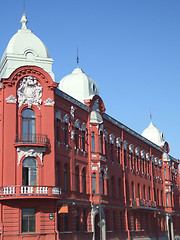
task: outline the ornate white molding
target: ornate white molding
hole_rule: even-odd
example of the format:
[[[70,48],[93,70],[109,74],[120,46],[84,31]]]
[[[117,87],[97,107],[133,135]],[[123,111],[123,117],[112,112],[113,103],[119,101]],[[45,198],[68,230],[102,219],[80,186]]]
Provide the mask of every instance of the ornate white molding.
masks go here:
[[[117,148],[121,148],[121,141],[122,141],[120,137],[116,138],[116,146]]]
[[[16,103],[17,101],[17,99],[12,95],[10,95],[7,99],[6,97],[6,102],[9,103]]]
[[[114,134],[110,134],[109,136],[109,140],[110,144],[114,144],[115,143],[114,139],[115,141],[115,135]]]
[[[18,165],[19,165],[21,160],[23,156],[28,157],[32,157],[36,158],[38,156],[40,158],[42,166],[43,164],[43,152],[45,152],[45,148],[41,147],[36,148],[34,147],[19,147],[17,148],[18,158]]]
[[[124,140],[123,145],[124,150],[127,150],[128,143],[129,142],[125,141]]]
[[[135,145],[131,144],[129,146],[129,152],[132,153],[134,152],[134,146]]]
[[[143,150],[141,150],[141,158],[144,159],[145,157],[145,151]]]
[[[44,105],[49,106],[54,106],[55,102],[50,98],[48,98],[48,99],[44,101]]]
[[[140,152],[140,150],[137,146],[135,149],[135,155],[138,156],[139,156]]]
[[[24,104],[28,104],[28,106],[30,109],[33,104],[39,108],[39,104],[43,103],[42,102],[41,98],[42,96],[42,87],[38,82],[37,84],[37,79],[31,76],[26,76],[28,77],[24,77],[22,81],[20,82],[20,86],[17,91],[19,107],[20,107]]]
[[[75,115],[75,111],[77,108],[73,106],[71,106],[70,114],[72,119],[74,119]]]
[[[99,99],[97,99],[96,101],[95,99],[93,106],[92,105],[92,110],[90,116],[90,123],[96,123],[101,124],[103,121],[103,119],[100,113],[99,106]]]

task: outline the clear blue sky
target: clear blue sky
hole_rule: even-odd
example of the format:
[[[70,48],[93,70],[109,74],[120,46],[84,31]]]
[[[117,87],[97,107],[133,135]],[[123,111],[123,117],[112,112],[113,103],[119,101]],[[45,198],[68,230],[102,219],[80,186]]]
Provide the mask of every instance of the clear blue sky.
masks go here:
[[[78,44],[79,50],[80,66],[88,76],[90,76],[98,85],[100,90],[100,94],[106,106],[106,112],[127,126],[140,133],[149,125],[150,121],[149,115],[151,110],[153,122],[163,133],[171,149],[170,154],[177,158],[180,158],[180,145],[179,141],[180,131],[180,39],[180,0],[26,0],[26,13],[28,20],[28,28],[32,30],[45,44],[54,60],[53,69],[57,83],[63,77],[71,72],[76,66],[76,50]],[[19,22],[23,11],[23,0],[10,0],[8,1],[1,1],[0,10],[0,55],[2,55],[10,39],[13,35],[21,26]]]

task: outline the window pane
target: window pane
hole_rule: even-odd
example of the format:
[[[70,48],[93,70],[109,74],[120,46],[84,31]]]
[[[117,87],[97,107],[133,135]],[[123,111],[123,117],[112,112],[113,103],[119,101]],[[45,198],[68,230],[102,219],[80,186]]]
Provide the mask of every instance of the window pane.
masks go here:
[[[25,118],[35,118],[35,114],[33,110],[31,109],[25,109],[22,113],[22,117]]]
[[[35,232],[35,210],[34,208],[31,208],[27,209],[22,209],[22,232]]]

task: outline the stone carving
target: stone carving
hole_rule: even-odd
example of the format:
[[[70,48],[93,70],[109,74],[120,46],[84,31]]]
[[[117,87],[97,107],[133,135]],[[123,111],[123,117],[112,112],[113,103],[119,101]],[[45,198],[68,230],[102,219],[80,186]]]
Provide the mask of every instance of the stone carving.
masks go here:
[[[145,157],[145,151],[143,150],[141,150],[141,158],[144,159]]]
[[[22,81],[20,82],[20,86],[17,91],[19,107],[20,107],[24,104],[28,104],[28,106],[30,109],[33,104],[39,108],[39,104],[43,103],[42,102],[41,98],[42,96],[42,87],[38,82],[37,84],[37,79],[31,76],[26,76],[28,77],[24,77]]]
[[[10,95],[7,99],[6,97],[6,102],[9,103],[16,103],[17,101],[17,99],[12,95]]]
[[[95,99],[93,106],[92,105],[92,110],[90,116],[90,122],[92,123],[96,123],[101,124],[103,121],[103,119],[100,113],[99,106],[99,99],[97,99],[96,101]]]
[[[115,141],[115,135],[114,134],[110,134],[109,136],[109,140],[110,144],[114,144],[115,143],[114,139]]]
[[[146,160],[149,161],[150,161],[150,153],[146,153]]]
[[[50,98],[48,98],[48,99],[44,101],[44,105],[50,106],[54,106],[55,102]]]
[[[63,122],[70,124],[69,123],[69,115],[67,113],[63,118]]]
[[[57,117],[55,118],[59,120],[62,121],[61,112],[59,109],[56,113],[55,117]]]
[[[81,126],[81,130],[85,132],[86,132],[86,123],[82,123]]]
[[[80,121],[81,120],[77,119],[74,124],[74,127],[79,129],[80,127]]]
[[[125,141],[124,140],[123,145],[124,150],[127,150],[127,147],[128,143],[129,142]]]
[[[129,147],[129,152],[132,153],[133,153],[134,149],[134,145],[132,144],[130,144]]]
[[[70,114],[72,119],[74,119],[75,113],[75,111],[77,108],[73,106],[71,106]]]
[[[73,129],[71,132],[71,139],[74,140],[75,133]]]
[[[116,138],[116,146],[117,148],[121,148],[121,141],[122,141],[120,137]]]
[[[45,152],[45,148],[41,147],[36,148],[30,147],[19,147],[17,148],[18,158],[18,165],[19,165],[21,160],[23,156],[28,157],[32,157],[36,158],[38,156],[40,158],[42,166],[43,164],[43,152]]]
[[[137,146],[135,149],[135,155],[138,156],[139,156],[140,150]]]

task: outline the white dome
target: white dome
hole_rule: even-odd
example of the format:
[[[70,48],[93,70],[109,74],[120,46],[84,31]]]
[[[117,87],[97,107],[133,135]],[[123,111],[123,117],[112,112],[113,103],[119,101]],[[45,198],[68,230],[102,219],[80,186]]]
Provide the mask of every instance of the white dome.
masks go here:
[[[143,131],[142,136],[146,138],[152,142],[159,146],[163,146],[165,142],[165,140],[163,134],[159,129],[154,126],[152,122],[151,122],[147,128]]]
[[[6,78],[9,77],[12,72],[17,68],[21,66],[29,65],[33,65],[38,66],[42,68],[46,71],[54,78],[54,76],[52,72],[52,65],[53,61],[50,57],[47,49],[43,42],[36,36],[33,34],[31,30],[27,29],[26,25],[27,21],[25,14],[24,13],[21,19],[22,26],[23,27],[19,30],[17,32],[10,40],[1,60],[0,67],[0,77]]]
[[[74,69],[72,73],[66,76],[60,81],[59,85],[59,89],[71,96],[79,101],[83,103],[85,99],[90,99],[95,95],[99,95],[99,90],[97,84],[90,78],[78,67]]]

